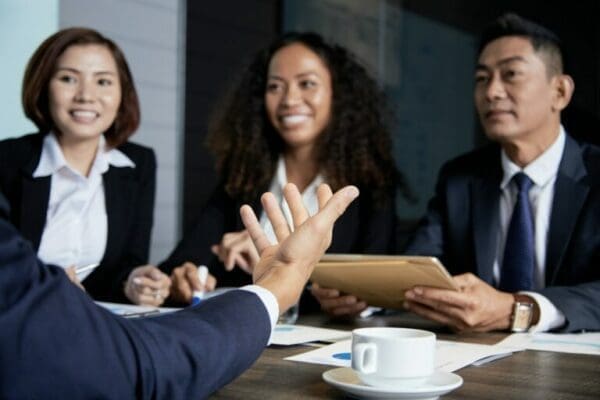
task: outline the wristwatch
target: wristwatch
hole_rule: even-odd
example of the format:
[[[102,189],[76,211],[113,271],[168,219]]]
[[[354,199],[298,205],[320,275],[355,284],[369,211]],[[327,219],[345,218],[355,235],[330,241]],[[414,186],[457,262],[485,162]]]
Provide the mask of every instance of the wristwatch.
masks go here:
[[[510,328],[512,332],[525,332],[531,327],[533,319],[534,309],[534,304],[527,296],[514,295],[515,301],[513,304],[513,308],[511,318],[511,324]]]

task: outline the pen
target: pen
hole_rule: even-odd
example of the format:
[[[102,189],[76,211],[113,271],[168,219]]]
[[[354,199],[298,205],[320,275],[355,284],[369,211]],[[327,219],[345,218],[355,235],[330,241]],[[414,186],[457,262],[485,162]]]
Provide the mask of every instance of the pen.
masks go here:
[[[193,292],[191,305],[193,306],[199,304],[202,300],[205,294],[204,288],[208,275],[208,268],[204,265],[199,265],[198,268],[198,276],[202,289],[200,290],[196,290]]]
[[[77,274],[81,274],[82,273],[95,268],[100,264],[97,263],[94,263],[79,267],[78,266],[75,270],[76,275]]]
[[[137,318],[151,316],[160,314],[160,310],[156,309],[151,309],[153,310],[143,311],[136,311],[126,312],[121,315],[122,316],[126,318]]]

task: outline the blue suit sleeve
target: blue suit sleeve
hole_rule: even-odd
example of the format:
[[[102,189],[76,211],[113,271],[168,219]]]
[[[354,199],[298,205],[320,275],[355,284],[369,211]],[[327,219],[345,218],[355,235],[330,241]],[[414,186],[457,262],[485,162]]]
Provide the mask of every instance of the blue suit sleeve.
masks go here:
[[[257,295],[243,291],[235,291],[207,301],[200,306],[160,317],[135,320],[122,319],[95,305],[85,293],[69,282],[61,269],[39,263],[28,242],[24,241],[8,223],[0,219],[0,398],[155,398],[159,399],[204,398],[236,377],[252,364],[266,345],[271,330],[267,311]]]

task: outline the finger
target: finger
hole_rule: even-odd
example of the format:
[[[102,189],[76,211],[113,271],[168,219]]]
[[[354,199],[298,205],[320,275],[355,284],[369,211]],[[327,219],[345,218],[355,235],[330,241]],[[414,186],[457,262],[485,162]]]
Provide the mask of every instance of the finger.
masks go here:
[[[301,195],[296,186],[288,183],[284,187],[283,191],[285,199],[289,207],[291,213],[294,226],[296,228],[305,222],[309,218],[309,214],[303,203]]]
[[[214,245],[212,245],[210,249],[211,249],[211,251],[214,255],[219,256],[220,250],[220,245],[216,244]]]
[[[228,252],[223,261],[224,266],[227,271],[231,271],[235,267],[236,261],[236,254],[232,253],[233,252]]]
[[[162,286],[162,282],[149,278],[145,276],[138,276],[133,279],[134,289],[140,292],[144,290],[154,291],[159,290]]]
[[[166,274],[165,274],[157,268],[156,267],[152,267],[154,268],[150,269],[148,274],[146,275],[153,279],[157,281],[159,281],[164,280],[164,279],[166,276]]]
[[[340,292],[336,289],[322,288],[315,284],[313,284],[311,288],[311,292],[315,297],[320,298],[326,299],[331,298],[335,298],[340,296]]]
[[[149,306],[154,306],[156,302],[154,295],[146,294],[138,294],[136,297],[136,302],[138,305]]]
[[[247,205],[243,205],[240,210],[242,221],[248,232],[253,242],[257,249],[259,254],[262,254],[265,249],[271,246],[271,244],[264,233],[251,207]]]
[[[209,274],[207,278],[206,285],[205,283],[204,290],[207,291],[212,291],[215,289],[216,285],[217,282],[215,277]]]
[[[290,228],[287,221],[284,216],[280,207],[274,196],[270,193],[266,193],[262,195],[261,200],[265,212],[273,228],[276,237],[279,243],[283,242],[290,234]]]
[[[183,272],[183,281],[187,283],[188,289],[185,291],[201,290],[202,286],[198,274],[198,269],[195,265],[191,264],[187,264]],[[183,284],[183,282],[180,283]]]
[[[333,310],[332,314],[336,316],[345,316],[343,315],[354,316],[360,314],[361,312],[367,308],[367,303],[365,302],[360,302],[353,305],[343,307],[339,307]]]
[[[228,253],[225,265],[227,270],[232,270],[236,265],[243,268],[247,268],[248,265],[244,257],[244,255],[250,248],[254,246],[251,242],[247,243],[246,239],[240,235],[236,241],[231,243],[228,250]]]
[[[183,302],[189,302],[192,297],[192,289],[188,281],[182,275],[174,280],[173,285],[171,291],[171,295],[175,300]]]
[[[322,299],[321,306],[326,309],[331,309],[342,308],[355,305],[359,302],[358,298],[354,296],[341,296],[331,299]]]
[[[341,216],[352,201],[358,197],[359,193],[358,189],[354,186],[346,186],[335,193],[326,203],[319,213],[314,216],[316,224],[331,228],[337,219]]]
[[[333,195],[333,194],[329,185],[325,184],[321,184],[317,189],[317,200],[318,198],[319,209],[322,209],[329,200]]]
[[[406,295],[409,300],[417,301],[428,305],[434,308],[438,308],[442,306],[445,306],[464,309],[468,308],[472,302],[471,296],[461,292],[450,290],[427,287],[416,287],[411,290],[407,291]]]
[[[411,311],[420,316],[433,321],[459,329],[463,329],[462,324],[460,323],[450,316],[439,312],[427,306],[411,301],[405,301],[404,306],[406,309]]]

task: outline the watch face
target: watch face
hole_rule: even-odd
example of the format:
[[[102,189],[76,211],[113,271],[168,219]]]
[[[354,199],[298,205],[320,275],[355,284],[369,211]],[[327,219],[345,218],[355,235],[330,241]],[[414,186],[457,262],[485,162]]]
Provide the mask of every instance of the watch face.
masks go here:
[[[531,321],[533,312],[533,304],[529,303],[525,303],[515,302],[513,308],[513,312],[511,330],[514,332],[523,332],[528,330],[531,325]]]

